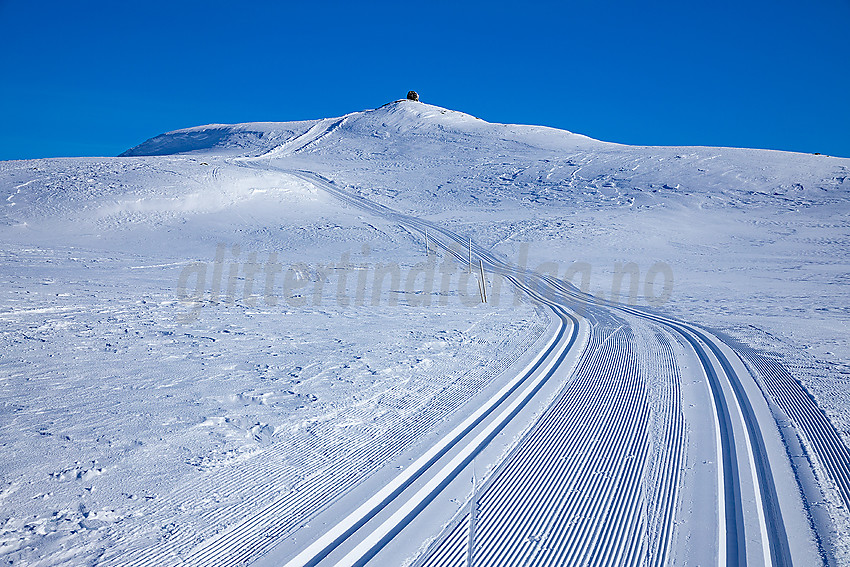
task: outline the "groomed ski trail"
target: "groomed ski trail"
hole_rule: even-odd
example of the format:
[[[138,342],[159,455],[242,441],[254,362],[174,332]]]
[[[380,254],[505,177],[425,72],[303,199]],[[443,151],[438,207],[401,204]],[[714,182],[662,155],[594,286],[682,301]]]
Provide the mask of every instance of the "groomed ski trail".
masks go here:
[[[733,565],[745,562],[769,565],[791,565],[791,553],[761,427],[775,428],[775,423],[759,424],[738,372],[732,366],[718,339],[695,327],[626,306],[601,301],[535,274],[521,273],[480,247],[474,245],[473,252],[483,263],[488,272],[502,274],[527,291],[533,291],[516,278],[533,279],[542,293],[533,293],[538,301],[565,309],[620,311],[659,324],[681,336],[693,350],[700,361],[710,386],[718,434],[719,456],[723,462],[718,469],[718,484],[721,496],[718,500],[718,565]],[[437,225],[401,214],[347,193],[328,180],[307,172],[287,172],[320,187],[352,205],[415,229],[429,230],[438,246],[463,262],[463,257],[454,247],[464,246],[467,240]],[[400,530],[388,527],[387,521],[370,534],[362,536],[361,543],[345,557],[344,564],[363,565],[385,541]],[[755,505],[745,510],[741,474],[751,477],[748,485]],[[300,555],[287,565],[318,564]],[[614,556],[621,558],[624,551],[608,540],[604,547],[614,549]],[[604,538],[618,538],[625,534],[607,534]],[[646,528],[631,522],[638,531]],[[745,526],[745,516],[749,518],[750,527]],[[625,505],[629,507],[637,504],[634,500]]]

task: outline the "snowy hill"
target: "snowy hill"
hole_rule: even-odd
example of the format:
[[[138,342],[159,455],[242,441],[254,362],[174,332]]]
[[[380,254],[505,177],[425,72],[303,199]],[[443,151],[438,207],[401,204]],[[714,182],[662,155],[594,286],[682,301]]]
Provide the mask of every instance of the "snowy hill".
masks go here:
[[[0,558],[20,564],[282,564],[345,523],[442,443],[457,443],[422,469],[420,480],[399,488],[397,497],[323,560],[326,565],[350,556],[383,530],[399,531],[375,556],[374,564],[431,564],[478,537],[482,557],[511,550],[524,560],[557,565],[556,553],[585,553],[601,562],[631,552],[632,562],[709,563],[738,545],[748,563],[764,562],[763,550],[837,565],[847,560],[848,515],[839,473],[850,432],[850,310],[850,159],[728,147],[629,147],[547,127],[489,123],[458,111],[406,100],[339,117],[296,122],[198,126],[157,135],[115,158],[52,159],[0,162],[2,261],[2,434]],[[452,458],[479,450],[411,524],[383,526],[415,502],[420,488],[449,472]],[[689,522],[697,509],[711,518],[723,505],[740,507],[740,539]],[[717,495],[730,477],[718,448],[738,446],[741,505]],[[753,402],[752,416],[721,430],[714,401],[728,394],[729,407],[746,407],[743,390]],[[781,509],[792,537],[785,546],[757,501]],[[572,450],[529,469],[522,464],[553,450],[553,438]],[[493,414],[455,438],[454,431],[495,399]],[[579,292],[558,282],[567,282],[600,300],[585,311],[567,300]],[[516,379],[541,380],[553,369],[537,390],[523,383],[502,400],[498,394]],[[785,452],[809,455],[810,469],[793,469]],[[558,505],[600,506],[566,517]],[[475,445],[496,424],[502,428],[483,449]],[[527,390],[523,408],[498,421]],[[642,545],[620,552],[614,542],[639,540]],[[779,497],[759,489],[775,477]],[[480,520],[468,510],[481,495]],[[516,477],[557,464],[565,469]],[[515,511],[516,517],[490,515],[494,509]],[[551,547],[526,545],[550,537]],[[519,265],[532,270],[525,285]],[[477,282],[483,272],[487,303]]]
[[[581,135],[546,127],[492,124],[463,113],[403,99],[372,110],[320,121],[281,123],[252,123],[228,126],[212,125],[161,134],[121,155],[201,154],[272,158],[301,158],[319,162],[326,170],[344,178],[347,170],[367,163],[372,171],[357,171],[375,185],[392,184],[391,193],[409,191],[411,199],[422,206],[444,208],[492,202],[502,206],[505,201],[532,205],[573,203],[576,198],[593,202],[608,198],[630,206],[654,206],[667,201],[686,202],[698,207],[768,205],[790,208],[846,200],[849,184],[846,159],[775,151],[697,147],[634,147],[597,141]],[[438,199],[421,202],[421,192],[441,188]],[[463,189],[445,186],[463,179]]]
[[[488,124],[468,114],[418,102],[399,100],[376,109],[353,113],[337,118],[311,121],[276,123],[250,123],[231,125],[214,124],[164,133],[124,152],[120,156],[147,156],[198,153],[255,156],[262,152],[302,150],[305,145],[338,130],[342,136],[363,141],[372,137],[387,141],[392,136],[394,141],[436,137],[445,141],[452,137],[475,136],[485,140],[504,137],[510,139],[515,136],[526,143],[539,139],[542,143],[559,145],[565,142],[579,140],[594,142],[589,138],[550,128]]]

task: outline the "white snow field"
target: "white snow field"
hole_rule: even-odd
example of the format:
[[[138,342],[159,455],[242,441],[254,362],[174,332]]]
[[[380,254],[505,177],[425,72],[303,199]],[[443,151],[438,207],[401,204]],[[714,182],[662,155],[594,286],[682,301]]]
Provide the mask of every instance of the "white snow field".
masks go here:
[[[503,566],[538,565],[847,565],[850,561],[850,159],[772,151],[698,147],[637,147],[612,144],[551,128],[496,124],[420,102],[396,101],[376,109],[317,121],[204,126],[162,134],[116,157],[0,161],[0,282],[0,562],[9,565]]]

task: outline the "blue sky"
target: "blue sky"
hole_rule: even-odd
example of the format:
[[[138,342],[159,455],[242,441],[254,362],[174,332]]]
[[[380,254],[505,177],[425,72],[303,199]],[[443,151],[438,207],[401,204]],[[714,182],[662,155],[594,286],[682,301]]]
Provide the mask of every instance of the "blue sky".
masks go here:
[[[329,117],[375,107],[417,89],[424,102],[464,111],[490,121],[547,125],[628,144],[743,146],[850,156],[850,0],[671,2],[378,2],[164,2],[45,1],[0,0],[0,159],[115,154],[163,131],[215,122],[276,121]]]

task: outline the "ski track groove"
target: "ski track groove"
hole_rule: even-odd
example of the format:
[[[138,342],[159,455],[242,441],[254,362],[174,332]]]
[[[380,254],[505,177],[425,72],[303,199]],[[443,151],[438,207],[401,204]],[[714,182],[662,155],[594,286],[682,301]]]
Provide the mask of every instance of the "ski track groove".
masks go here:
[[[598,379],[601,378],[597,369],[593,369],[586,379],[574,383],[579,388],[577,396],[571,400],[573,408],[592,408],[582,416],[570,415],[568,410],[561,415],[565,411],[564,404],[559,404],[551,417],[544,422],[538,431],[550,431],[547,436],[534,439],[537,443],[528,446],[523,452],[524,459],[518,459],[515,466],[503,473],[507,477],[514,477],[532,470],[537,471],[533,464],[527,463],[529,459],[543,463],[552,463],[552,452],[558,452],[557,445],[550,442],[549,436],[562,430],[567,423],[572,422],[569,433],[561,434],[565,436],[576,431],[574,442],[581,443],[580,435],[584,434],[588,425],[601,423],[600,414],[605,408],[588,403],[594,394],[593,390],[587,386],[599,385]],[[552,476],[551,467],[544,467],[536,476],[536,484],[533,490],[529,489],[522,491],[530,497],[535,497],[538,516],[549,512],[551,516],[547,520],[551,522],[553,518],[557,518],[557,510],[545,499],[552,497],[553,485],[544,481]],[[518,531],[536,533],[540,531],[533,523],[527,528],[512,517],[506,521],[511,525],[514,532]],[[509,495],[517,485],[527,486],[526,480],[513,478],[513,486],[508,482],[502,492]],[[499,540],[500,536],[497,529],[487,537],[481,536],[482,545],[491,544],[493,539]],[[570,488],[588,481],[583,475],[573,475]],[[601,399],[614,393],[608,391],[614,384],[605,383],[606,390],[594,392]],[[498,500],[492,504],[492,509],[501,510],[508,506],[508,502]],[[596,482],[590,485],[602,485],[600,481],[604,473],[596,469],[592,474],[596,474]],[[593,463],[593,457],[601,457],[598,452],[588,456],[585,461],[589,464]],[[593,446],[599,450],[603,446],[595,436],[593,440]],[[563,447],[561,452],[571,453],[572,444]],[[482,517],[480,532],[484,532],[487,524]],[[494,555],[499,553],[498,546],[492,546]],[[477,551],[482,557],[489,558],[486,554]],[[569,508],[570,501],[566,500],[564,504]],[[559,477],[564,477],[566,471],[562,471]],[[599,435],[600,431],[594,431],[593,434]],[[540,444],[543,445],[541,454]],[[549,530],[543,529],[544,534]],[[573,421],[580,418],[580,422]],[[530,520],[534,521],[534,514]]]
[[[467,553],[467,549],[469,534],[469,515],[467,514],[450,532],[439,549],[439,552],[432,555],[419,567],[459,567],[468,565]]]
[[[839,433],[799,382],[796,381],[779,361],[763,355],[751,349],[741,348],[739,353],[754,366],[765,388],[778,405],[793,421],[809,442],[834,482],[845,505],[850,507],[850,451],[842,441]]]

